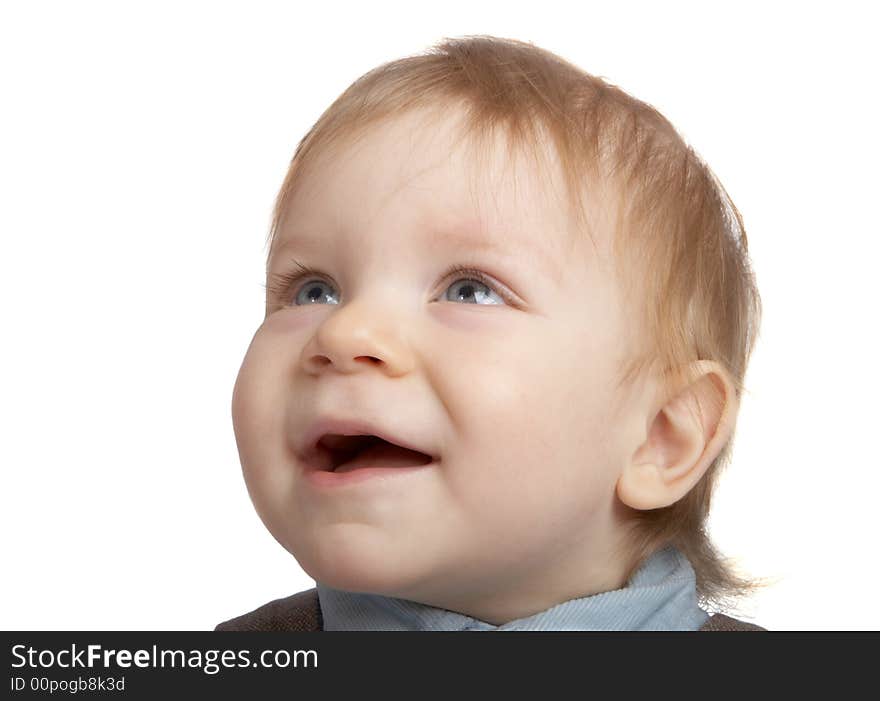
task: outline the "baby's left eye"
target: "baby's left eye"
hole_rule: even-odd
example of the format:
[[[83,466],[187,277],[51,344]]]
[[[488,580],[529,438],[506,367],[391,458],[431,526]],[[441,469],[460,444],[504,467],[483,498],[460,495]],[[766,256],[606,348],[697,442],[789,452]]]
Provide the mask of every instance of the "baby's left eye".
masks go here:
[[[491,291],[491,284],[482,274],[477,271],[466,271],[467,277],[459,277],[450,285],[446,289],[447,291],[458,288],[458,293],[453,296],[457,300],[462,300],[472,298],[475,300],[490,300],[486,304],[505,304],[505,299],[500,295],[494,292],[495,298],[499,301],[491,301],[487,294],[481,291],[484,288]],[[476,301],[473,303],[477,304],[480,302]]]

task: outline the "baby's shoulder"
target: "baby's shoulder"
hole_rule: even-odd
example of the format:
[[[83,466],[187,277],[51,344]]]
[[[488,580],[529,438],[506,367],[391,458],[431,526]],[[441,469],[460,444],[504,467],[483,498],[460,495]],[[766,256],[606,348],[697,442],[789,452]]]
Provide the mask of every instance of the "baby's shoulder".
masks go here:
[[[299,631],[306,632],[322,630],[323,624],[316,587],[287,597],[271,601],[249,612],[220,623],[213,630],[218,631],[265,631],[280,632]]]
[[[740,620],[720,613],[711,614],[707,622],[698,630],[703,631],[767,631],[767,629],[755,624]]]

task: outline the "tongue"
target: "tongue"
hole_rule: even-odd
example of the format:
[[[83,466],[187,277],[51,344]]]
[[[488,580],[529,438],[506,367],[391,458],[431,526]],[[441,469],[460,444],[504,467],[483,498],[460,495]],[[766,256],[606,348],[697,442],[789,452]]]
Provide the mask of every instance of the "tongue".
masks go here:
[[[423,453],[407,449],[385,442],[380,442],[369,447],[350,460],[338,466],[333,472],[345,472],[368,467],[405,467],[425,465],[431,462],[431,458]]]

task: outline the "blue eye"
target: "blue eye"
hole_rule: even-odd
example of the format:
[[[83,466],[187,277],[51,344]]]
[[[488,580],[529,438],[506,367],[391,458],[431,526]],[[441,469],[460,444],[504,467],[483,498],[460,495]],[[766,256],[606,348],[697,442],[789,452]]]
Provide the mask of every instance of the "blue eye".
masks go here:
[[[268,287],[270,298],[276,300],[283,306],[303,306],[333,300],[338,304],[338,296],[321,292],[321,285],[329,285],[322,279],[312,279],[298,288],[292,304],[288,305],[290,295],[301,281],[313,276],[324,276],[321,272],[297,263],[297,268],[287,273],[277,273],[271,276],[272,282]],[[476,300],[472,304],[486,305],[507,304],[509,299],[507,294],[494,292],[494,283],[482,272],[471,267],[455,265],[443,275],[446,280],[454,275],[460,275],[446,290],[455,289],[459,290],[451,297],[445,294],[443,298],[452,301]]]
[[[486,294],[480,291],[481,287],[492,291],[491,283],[479,271],[471,270],[462,271],[467,277],[457,278],[454,283],[446,288],[448,290],[458,287],[459,293],[454,296],[456,300],[461,300],[471,298],[482,300],[488,298]],[[504,298],[496,293],[495,296],[500,301],[489,301],[488,304],[505,304]],[[464,283],[459,286],[460,281]]]
[[[295,301],[297,306],[301,306],[300,301],[302,299],[309,300],[302,303],[304,304],[315,304],[331,296],[328,295],[323,295],[319,293],[320,285],[325,285],[326,283],[320,280],[314,280],[307,283],[307,285],[302,287]],[[303,298],[301,292],[305,292],[307,293],[305,298]]]

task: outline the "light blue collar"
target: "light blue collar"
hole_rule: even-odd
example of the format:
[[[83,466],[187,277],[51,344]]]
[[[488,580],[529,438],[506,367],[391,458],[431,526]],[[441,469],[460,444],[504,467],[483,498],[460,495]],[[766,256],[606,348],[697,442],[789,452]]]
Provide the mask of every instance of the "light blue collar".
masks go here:
[[[623,588],[570,600],[533,615],[497,626],[463,614],[403,599],[334,589],[316,582],[325,630],[405,630],[450,631],[476,630],[487,631],[698,630],[708,619],[708,614],[698,606],[695,585],[695,574],[687,558],[674,546],[666,546],[646,559]]]

